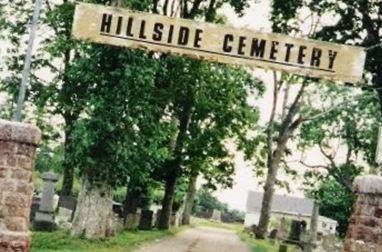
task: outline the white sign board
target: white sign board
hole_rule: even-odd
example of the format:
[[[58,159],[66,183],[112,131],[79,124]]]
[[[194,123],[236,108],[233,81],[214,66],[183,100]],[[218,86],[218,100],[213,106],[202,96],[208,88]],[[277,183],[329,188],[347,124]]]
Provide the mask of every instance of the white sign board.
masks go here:
[[[76,6],[72,33],[75,38],[105,44],[167,53],[168,52],[200,59],[224,63],[284,71],[306,76],[323,78],[353,83],[358,82],[362,76],[365,60],[365,50],[360,47],[349,46],[312,40],[299,39],[284,35],[259,32],[247,29],[240,29],[208,23],[199,22],[147,13],[134,12],[120,8],[83,3]]]

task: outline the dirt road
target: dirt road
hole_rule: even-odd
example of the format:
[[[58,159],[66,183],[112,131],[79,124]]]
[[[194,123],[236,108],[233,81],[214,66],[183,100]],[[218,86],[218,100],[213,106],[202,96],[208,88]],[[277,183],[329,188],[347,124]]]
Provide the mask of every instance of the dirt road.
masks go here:
[[[240,240],[234,232],[226,230],[207,227],[198,227],[194,228],[191,228],[176,235],[176,236],[146,245],[133,252],[252,252],[247,245],[240,241]]]

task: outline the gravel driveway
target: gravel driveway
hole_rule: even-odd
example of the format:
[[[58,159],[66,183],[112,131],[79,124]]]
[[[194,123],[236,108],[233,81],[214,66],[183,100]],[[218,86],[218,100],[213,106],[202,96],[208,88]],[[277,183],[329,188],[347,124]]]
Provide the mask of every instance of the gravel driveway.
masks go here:
[[[188,229],[172,237],[161,240],[144,246],[134,251],[135,252],[251,252],[248,246],[240,240],[234,232],[226,230],[207,227],[197,227]]]

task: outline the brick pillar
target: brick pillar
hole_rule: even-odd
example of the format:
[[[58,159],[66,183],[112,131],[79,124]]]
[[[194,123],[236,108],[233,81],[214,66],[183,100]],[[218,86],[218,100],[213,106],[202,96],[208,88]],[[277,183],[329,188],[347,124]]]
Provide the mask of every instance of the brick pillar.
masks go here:
[[[0,120],[0,251],[13,252],[25,252],[29,251],[30,241],[28,230],[29,220],[29,216],[33,193],[32,176],[32,170],[34,165],[35,151],[41,137],[41,134],[39,129],[31,125]]]
[[[354,190],[357,195],[357,199],[353,209],[353,213],[350,219],[344,246],[344,252],[382,252],[382,177],[371,175],[364,176],[357,177],[354,183]]]

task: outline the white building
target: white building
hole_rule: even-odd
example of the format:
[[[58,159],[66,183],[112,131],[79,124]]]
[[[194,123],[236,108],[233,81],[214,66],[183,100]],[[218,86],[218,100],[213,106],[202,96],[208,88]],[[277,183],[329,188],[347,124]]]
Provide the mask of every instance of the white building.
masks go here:
[[[279,195],[275,194],[273,200],[271,211],[271,218],[277,222],[282,218],[304,221],[307,223],[308,229],[310,225],[310,220],[312,213],[314,204],[314,200],[311,199],[288,196]],[[258,225],[259,222],[261,209],[262,205],[263,193],[251,191],[248,192],[247,203],[245,221],[244,225],[247,227],[251,227],[253,225]],[[337,225],[338,225],[337,221],[331,219],[323,216],[319,216],[318,225],[318,233],[321,233],[322,235],[335,234]]]

